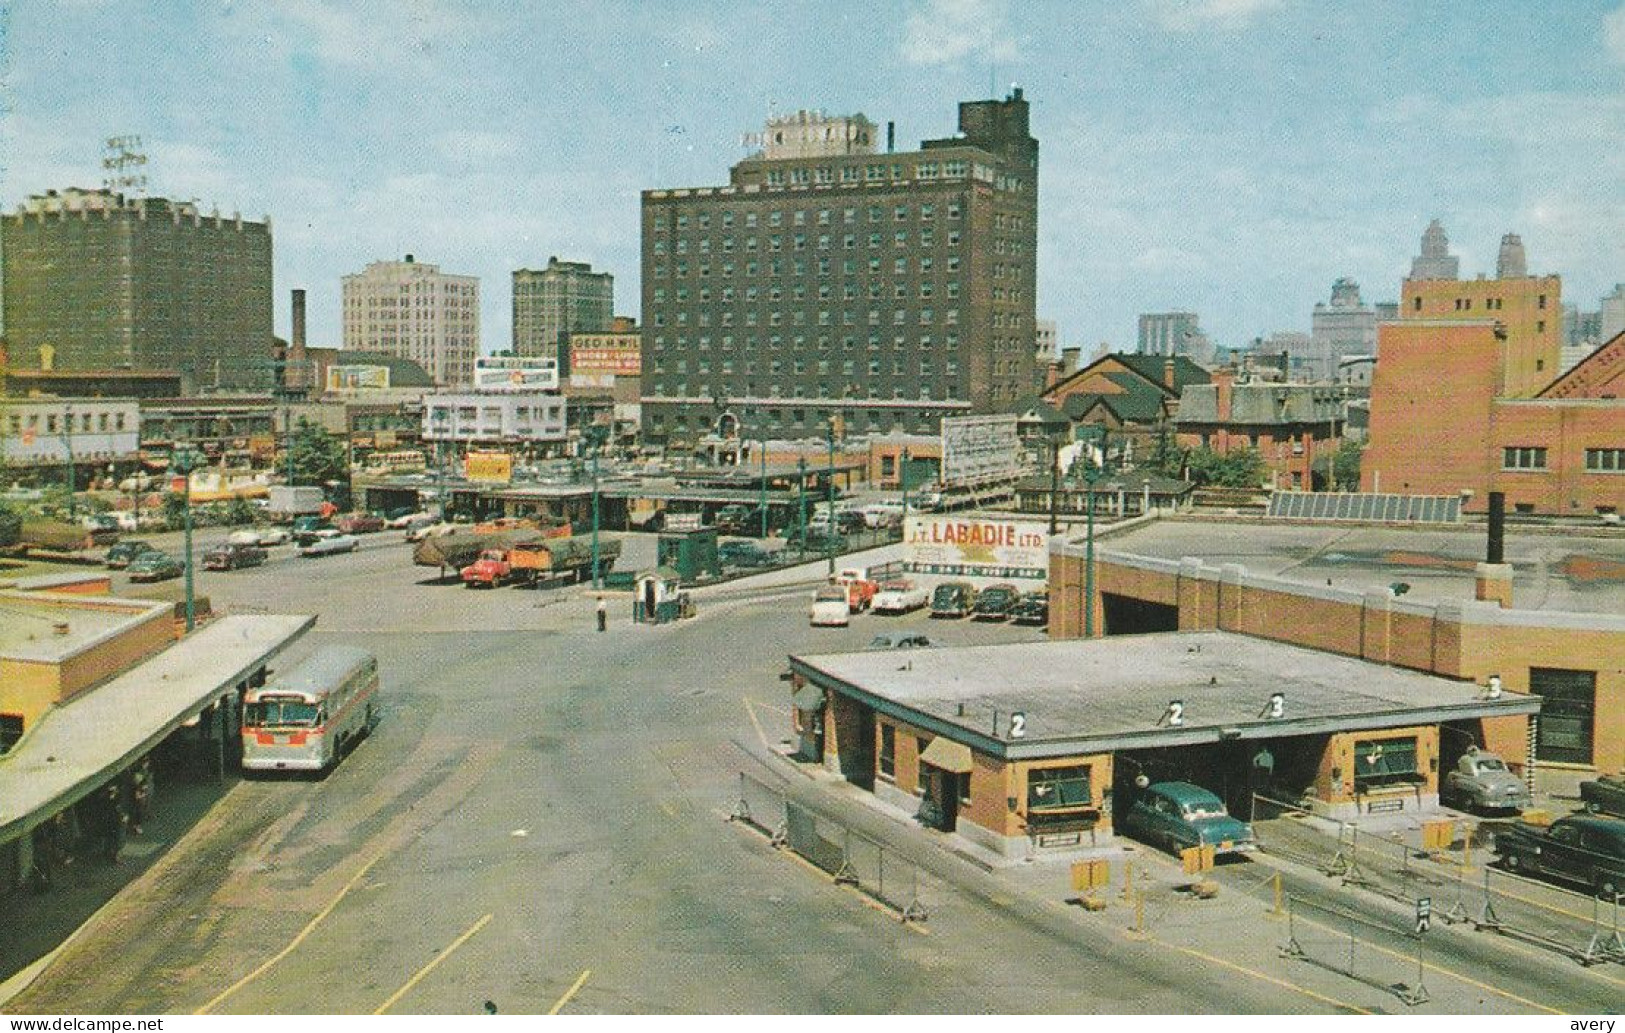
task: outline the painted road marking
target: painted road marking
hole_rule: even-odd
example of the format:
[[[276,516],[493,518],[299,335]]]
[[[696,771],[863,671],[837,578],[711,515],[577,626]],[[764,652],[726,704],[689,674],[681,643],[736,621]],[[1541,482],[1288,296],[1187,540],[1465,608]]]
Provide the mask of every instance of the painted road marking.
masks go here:
[[[563,1007],[573,998],[586,982],[591,974],[591,969],[582,972],[575,982],[553,1006],[548,1013],[550,1016],[558,1015]]]
[[[752,701],[749,697],[741,697],[752,723],[764,749],[773,750],[762,725],[756,715]]]
[[[1150,936],[1145,936],[1144,940],[1222,967],[1242,973],[1274,985],[1295,991],[1311,998],[1333,1006],[1360,1014],[1371,1015],[1371,1011],[1350,1003],[1322,994],[1268,974],[1212,955]]]
[[[447,957],[460,947],[492,919],[493,915],[488,913],[450,944],[431,961],[410,978],[405,984],[374,1010],[373,1015],[382,1015],[403,996],[415,986]]]
[[[337,906],[382,857],[381,853],[376,855],[357,871],[328,904],[314,916],[286,947],[206,1003],[194,1011],[195,1016],[205,1014],[245,986],[259,977],[295,950]]]

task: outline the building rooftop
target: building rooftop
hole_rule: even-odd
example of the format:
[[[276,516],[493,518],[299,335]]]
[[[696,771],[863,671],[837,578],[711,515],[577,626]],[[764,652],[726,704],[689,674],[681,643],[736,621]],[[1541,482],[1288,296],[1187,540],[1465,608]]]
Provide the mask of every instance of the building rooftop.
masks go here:
[[[58,664],[108,638],[150,619],[155,612],[169,612],[172,604],[109,597],[18,591],[0,591],[0,656],[12,660]]]
[[[1508,692],[1491,701],[1478,685],[1227,632],[1196,632],[896,652],[884,651],[791,657],[792,668],[814,681],[867,697],[882,712],[893,712],[989,753],[1012,759],[1393,727],[1539,710],[1537,698]],[[1273,693],[1284,696],[1283,717],[1266,717]],[[1025,735],[1011,738],[1009,715],[1023,714]],[[1169,724],[1169,703],[1182,702],[1182,724]]]

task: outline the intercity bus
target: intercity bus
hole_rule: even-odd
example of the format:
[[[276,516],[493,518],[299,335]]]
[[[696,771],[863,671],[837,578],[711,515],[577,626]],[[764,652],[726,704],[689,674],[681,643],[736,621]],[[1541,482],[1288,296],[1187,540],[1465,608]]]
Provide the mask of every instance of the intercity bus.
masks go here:
[[[379,681],[376,657],[368,652],[354,647],[327,647],[290,672],[246,693],[242,723],[243,767],[247,770],[326,770],[336,763],[353,743],[370,732],[377,720]]]

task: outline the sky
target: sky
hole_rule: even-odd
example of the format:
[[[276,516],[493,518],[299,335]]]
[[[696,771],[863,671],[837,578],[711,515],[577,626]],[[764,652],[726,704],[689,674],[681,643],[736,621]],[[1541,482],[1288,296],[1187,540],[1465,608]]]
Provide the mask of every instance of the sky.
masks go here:
[[[639,316],[639,191],[659,187],[720,185],[768,115],[808,108],[896,122],[900,150],[955,131],[957,103],[1024,89],[1040,149],[1038,317],[1057,321],[1064,345],[1134,347],[1139,312],[1193,309],[1214,341],[1231,347],[1277,330],[1308,330],[1311,310],[1340,275],[1357,279],[1368,301],[1394,300],[1428,220],[1442,218],[1466,276],[1492,271],[1501,234],[1521,233],[1532,273],[1561,273],[1565,299],[1592,310],[1625,272],[1625,5],[1619,0],[1417,2],[1413,0],[893,0],[747,3],[742,0],[267,2],[30,0],[0,4],[0,205],[52,188],[100,185],[103,139],[136,133],[148,157],[149,192],[273,221],[277,333],[288,335],[290,288],[308,289],[311,344],[339,344],[341,276],[404,254],[480,279],[483,350],[510,345],[511,270],[542,267],[554,255],[614,273],[618,313]]]

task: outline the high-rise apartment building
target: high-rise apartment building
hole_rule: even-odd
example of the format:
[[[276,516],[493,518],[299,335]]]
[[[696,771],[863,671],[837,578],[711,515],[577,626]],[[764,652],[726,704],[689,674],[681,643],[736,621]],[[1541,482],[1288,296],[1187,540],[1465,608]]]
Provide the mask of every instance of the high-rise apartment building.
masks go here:
[[[607,272],[595,273],[589,263],[566,261],[551,257],[543,270],[519,269],[512,273],[512,346],[516,355],[523,357],[545,357],[559,361],[561,372],[568,373],[568,340],[570,334],[608,332],[613,318],[613,276]]]
[[[1005,410],[1041,386],[1035,356],[1035,286],[1038,144],[1029,132],[1029,105],[1017,88],[1005,99],[961,103],[956,136],[926,141],[911,153],[879,152],[873,125],[861,116],[832,117],[806,112],[767,122],[762,151],[733,166],[727,187],[646,190],[642,203],[643,429],[651,437],[690,438],[711,428],[721,407],[736,413],[748,433],[817,435],[836,414],[851,431],[935,431],[942,416]]]
[[[1316,303],[1312,312],[1310,341],[1304,370],[1315,380],[1334,380],[1343,358],[1374,356],[1376,351],[1378,315],[1376,310],[1362,302],[1358,282],[1346,277],[1333,282],[1329,303]]]
[[[0,220],[0,251],[4,256],[4,327],[12,367],[72,371],[169,371],[181,374],[199,388],[268,388],[273,382],[272,238],[269,220],[247,222],[239,215],[203,214],[195,204],[156,198],[130,198],[104,190],[67,189],[33,196]]]
[[[1176,311],[1161,313],[1147,313],[1139,315],[1137,351],[1142,354],[1158,355],[1167,357],[1184,356],[1199,364],[1206,364],[1212,359],[1212,346],[1206,334],[1200,329],[1198,316],[1193,312]]]
[[[1456,268],[1453,256],[1446,263],[1439,254],[1429,254],[1445,236],[1436,219],[1423,236],[1423,256],[1413,266],[1413,275],[1402,284],[1400,320],[1463,321],[1490,321],[1497,324],[1499,338],[1503,340],[1504,360],[1496,365],[1502,382],[1496,386],[1498,398],[1531,398],[1555,379],[1561,370],[1561,350],[1564,338],[1561,277],[1517,275],[1526,268],[1521,241],[1512,233],[1503,238],[1498,265],[1506,275],[1494,279],[1416,278],[1417,264],[1436,272]],[[1445,353],[1438,356],[1441,370],[1448,369],[1457,357]]]
[[[363,272],[345,276],[342,283],[343,347],[346,351],[376,352],[414,360],[441,385],[465,385],[471,383],[479,350],[479,306],[477,277],[441,273],[437,265],[418,263],[410,253],[401,261],[381,261],[368,264]]]

